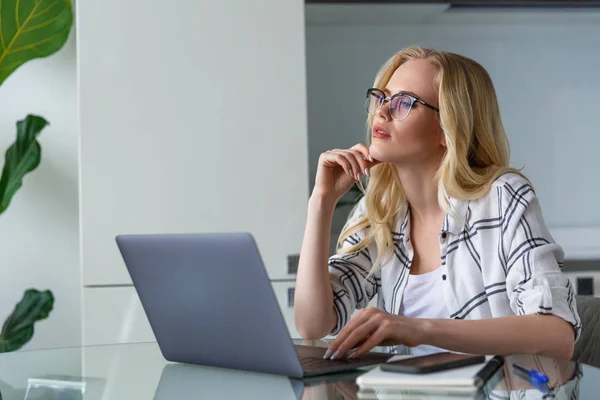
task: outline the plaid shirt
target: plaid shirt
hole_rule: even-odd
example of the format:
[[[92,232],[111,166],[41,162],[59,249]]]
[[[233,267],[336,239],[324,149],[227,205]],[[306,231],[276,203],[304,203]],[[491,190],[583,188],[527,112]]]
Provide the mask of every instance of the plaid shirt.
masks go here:
[[[451,318],[474,320],[514,315],[551,314],[561,317],[573,325],[577,340],[581,332],[581,321],[576,309],[575,294],[569,279],[561,272],[564,255],[561,246],[555,243],[545,224],[539,202],[530,184],[518,174],[508,172],[496,180],[487,194],[476,200],[467,201],[451,199],[452,213],[446,216],[439,237],[441,255],[443,297]],[[410,243],[409,207],[399,212],[393,233],[394,254],[373,277],[366,278],[377,255],[375,242],[356,253],[344,255],[336,254],[329,259],[329,269],[334,295],[334,305],[338,318],[338,323],[332,334],[337,334],[357,308],[365,308],[377,294],[377,307],[387,313],[399,314],[414,252]],[[346,238],[343,248],[358,243],[364,236],[364,231]],[[348,220],[353,221],[365,212],[364,198],[359,203]]]

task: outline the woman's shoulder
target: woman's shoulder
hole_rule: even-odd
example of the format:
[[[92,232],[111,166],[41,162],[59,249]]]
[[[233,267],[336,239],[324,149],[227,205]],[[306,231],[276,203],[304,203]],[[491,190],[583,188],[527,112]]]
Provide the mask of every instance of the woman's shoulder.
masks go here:
[[[527,199],[534,195],[530,181],[524,175],[514,172],[508,172],[498,177],[490,186],[490,188],[485,194],[478,198],[470,201],[470,208],[475,209],[492,210],[497,210],[501,204],[505,204],[507,198],[512,198],[516,196],[520,198]]]
[[[492,188],[506,189],[510,189],[517,190],[522,188],[527,187],[531,188],[531,183],[522,173],[512,172],[507,172],[499,176],[492,184]]]

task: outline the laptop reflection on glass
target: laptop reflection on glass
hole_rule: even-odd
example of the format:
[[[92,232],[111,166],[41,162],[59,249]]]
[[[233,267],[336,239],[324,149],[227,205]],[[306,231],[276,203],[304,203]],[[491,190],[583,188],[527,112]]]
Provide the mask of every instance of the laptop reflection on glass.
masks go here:
[[[303,396],[304,386],[302,381],[276,375],[223,369],[205,366],[190,365],[175,363],[164,366],[153,400],[192,399],[245,399],[252,400],[256,399],[265,400],[269,399],[284,400],[301,400]]]

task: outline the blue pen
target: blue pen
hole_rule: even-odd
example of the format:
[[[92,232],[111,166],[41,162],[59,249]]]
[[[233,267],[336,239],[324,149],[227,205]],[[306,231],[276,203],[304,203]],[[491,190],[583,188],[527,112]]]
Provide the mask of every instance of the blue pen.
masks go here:
[[[527,369],[514,363],[513,364],[513,369],[514,374],[521,378],[526,380],[536,388],[541,391],[545,393],[551,390],[548,385],[549,379],[545,374],[536,370],[531,369]]]

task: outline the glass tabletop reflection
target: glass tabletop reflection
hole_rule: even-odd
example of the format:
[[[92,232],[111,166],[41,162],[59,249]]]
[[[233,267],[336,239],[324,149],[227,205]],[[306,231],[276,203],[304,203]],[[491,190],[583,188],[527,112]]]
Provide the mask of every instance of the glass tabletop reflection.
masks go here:
[[[63,400],[136,399],[178,399],[185,398],[262,399],[319,400],[342,399],[436,399],[445,398],[460,400],[456,397],[429,394],[425,391],[359,391],[354,380],[368,369],[301,380],[290,379],[281,376],[167,362],[163,357],[157,343],[142,343],[92,346],[26,351],[0,354],[0,393],[3,400],[59,399]],[[495,399],[597,399],[600,392],[600,369],[550,357],[511,356],[497,378],[494,387],[489,390],[484,398]],[[550,378],[551,393],[542,393],[514,374],[511,368],[512,360],[524,366],[543,370]],[[296,343],[326,346],[325,342],[296,341]]]

